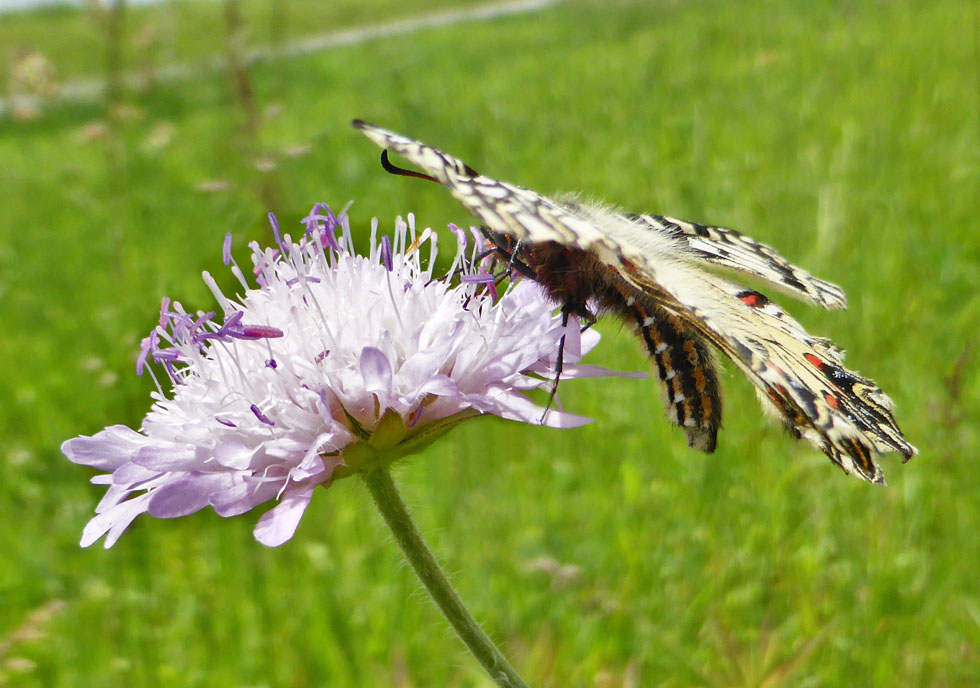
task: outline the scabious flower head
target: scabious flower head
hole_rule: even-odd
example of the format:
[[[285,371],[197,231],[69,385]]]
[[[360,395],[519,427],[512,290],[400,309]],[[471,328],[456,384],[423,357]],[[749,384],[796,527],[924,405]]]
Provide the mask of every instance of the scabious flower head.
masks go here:
[[[603,369],[574,363],[599,340],[591,330],[581,334],[575,321],[564,328],[543,292],[532,282],[519,282],[498,295],[477,231],[472,240],[451,224],[458,253],[447,276],[432,276],[438,236],[428,229],[416,236],[413,217],[397,221],[394,237],[377,239],[374,221],[369,255],[355,255],[346,213],[337,216],[319,203],[304,221],[307,230],[297,243],[282,235],[271,214],[276,246],[263,249],[252,243],[254,288],[231,257],[229,234],[223,254],[245,293],[238,301],[227,297],[208,273],[203,274],[220,307],[220,318],[213,312],[190,314],[178,303],[164,299],[158,324],[144,341],[136,367],[141,374],[151,361],[167,373],[171,389],[166,395],[160,385],[139,431],[119,425],[66,441],[61,448],[69,460],[105,471],[92,481],[109,487],[84,531],[80,545],[89,546],[104,535],[109,548],[139,513],[165,518],[183,516],[210,505],[221,516],[234,516],[272,499],[279,503],[259,519],[254,537],[272,547],[291,538],[316,486],[418,451],[461,420],[483,414],[556,427],[573,427],[589,420],[556,408],[544,413],[524,392],[550,386],[560,337],[567,334],[563,379],[608,374]],[[430,253],[423,268],[422,251]]]

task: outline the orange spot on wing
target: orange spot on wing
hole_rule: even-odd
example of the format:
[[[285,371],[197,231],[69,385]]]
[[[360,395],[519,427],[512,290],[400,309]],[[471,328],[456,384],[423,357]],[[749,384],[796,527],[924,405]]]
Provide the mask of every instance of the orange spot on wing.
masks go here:
[[[827,392],[824,396],[825,400],[829,405],[835,409],[839,409],[839,403],[836,397]]]

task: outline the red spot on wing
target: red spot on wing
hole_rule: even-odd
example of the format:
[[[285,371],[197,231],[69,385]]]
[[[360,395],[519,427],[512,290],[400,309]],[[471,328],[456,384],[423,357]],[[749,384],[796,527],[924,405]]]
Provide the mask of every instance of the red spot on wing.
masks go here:
[[[825,400],[829,405],[835,409],[839,409],[839,403],[836,397],[827,392],[824,396]]]
[[[748,293],[740,297],[740,301],[741,300],[748,305],[754,307],[760,304],[760,295],[756,293]]]
[[[777,384],[775,386],[766,386],[766,391],[770,398],[781,408],[785,408],[786,389],[781,385]]]
[[[825,362],[817,356],[811,353],[805,353],[805,359],[818,368],[823,368]]]

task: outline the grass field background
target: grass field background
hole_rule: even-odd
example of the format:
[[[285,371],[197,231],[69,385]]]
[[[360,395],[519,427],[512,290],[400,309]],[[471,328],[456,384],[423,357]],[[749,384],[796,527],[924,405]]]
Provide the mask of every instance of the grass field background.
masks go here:
[[[667,423],[654,383],[622,379],[570,382],[561,389],[564,405],[598,420],[581,430],[557,431],[487,419],[467,423],[395,473],[421,526],[474,612],[532,686],[980,686],[980,467],[980,9],[972,2],[690,2],[561,3],[534,13],[425,30],[253,66],[251,74],[262,118],[251,131],[224,72],[211,70],[135,92],[108,119],[100,103],[57,101],[36,121],[0,120],[0,433],[0,686],[489,686],[488,680],[428,603],[357,481],[342,481],[315,497],[293,541],[273,551],[255,543],[250,533],[259,513],[224,521],[209,511],[171,522],[141,517],[112,550],[77,548],[80,532],[103,491],[57,450],[61,440],[115,423],[138,425],[149,404],[149,382],[132,374],[135,354],[165,294],[193,308],[213,308],[199,272],[221,274],[221,237],[232,230],[239,258],[248,240],[267,237],[266,212],[290,228],[319,200],[338,208],[351,199],[355,227],[414,211],[422,226],[469,220],[441,188],[384,174],[375,147],[348,126],[352,116],[379,123],[456,153],[479,171],[546,192],[578,190],[619,205],[739,228],[848,291],[850,310],[830,313],[781,299],[807,328],[847,348],[849,366],[875,378],[897,403],[896,417],[922,455],[906,465],[885,456],[886,489],[843,476],[824,456],[763,420],[750,385],[730,366],[725,370],[726,418],[717,453],[700,456]],[[28,44],[49,55],[60,77],[98,77],[98,28],[83,11],[50,10],[0,17],[0,46]],[[130,37],[152,25],[178,62],[208,55],[195,35],[222,51],[216,6],[169,3],[128,13]],[[426,12],[427,4],[338,3],[330,16],[292,0],[281,39]],[[607,320],[598,326],[606,339],[587,361],[625,370],[648,366],[630,332]],[[245,4],[255,43],[264,41],[264,4]]]

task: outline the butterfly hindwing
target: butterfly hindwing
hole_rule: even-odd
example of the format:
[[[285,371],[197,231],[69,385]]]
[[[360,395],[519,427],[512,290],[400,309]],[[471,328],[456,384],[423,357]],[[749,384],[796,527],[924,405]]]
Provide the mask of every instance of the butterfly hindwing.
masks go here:
[[[845,471],[875,483],[883,483],[883,476],[873,457],[879,452],[895,451],[908,458],[917,452],[904,438],[892,415],[892,403],[874,382],[845,368],[842,363],[842,352],[823,339],[812,337],[793,318],[763,295],[716,275],[703,272],[695,279],[675,281],[680,287],[670,290],[670,296],[677,300],[677,311],[740,367],[757,387],[763,405],[781,419],[791,430],[815,444]],[[630,275],[630,279],[648,289],[641,276]]]
[[[630,321],[649,353],[661,385],[663,399],[669,420],[683,429],[692,448],[708,453],[715,451],[722,415],[722,395],[713,351],[703,336],[680,318],[651,303],[638,300],[626,307],[624,319]]]

